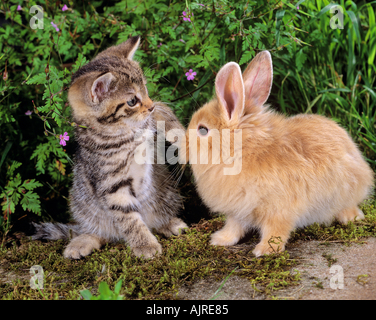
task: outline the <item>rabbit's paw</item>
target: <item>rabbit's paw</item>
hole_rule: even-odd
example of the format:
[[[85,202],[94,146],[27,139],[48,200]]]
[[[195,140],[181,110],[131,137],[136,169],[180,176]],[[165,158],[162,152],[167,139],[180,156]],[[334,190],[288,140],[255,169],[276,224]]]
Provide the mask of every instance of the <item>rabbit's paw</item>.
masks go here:
[[[364,215],[362,211],[357,207],[353,207],[344,210],[339,213],[336,217],[339,222],[343,224],[347,224],[349,221],[353,221],[360,220],[364,219]]]
[[[239,240],[239,238],[237,237],[235,237],[224,230],[219,230],[212,235],[211,238],[210,244],[212,245],[221,246],[231,246],[236,244]]]
[[[257,257],[259,257],[263,255],[267,255],[273,253],[279,253],[285,250],[285,245],[280,242],[278,244],[277,242],[273,243],[270,241],[268,242],[261,242],[257,245],[253,251],[253,254]]]

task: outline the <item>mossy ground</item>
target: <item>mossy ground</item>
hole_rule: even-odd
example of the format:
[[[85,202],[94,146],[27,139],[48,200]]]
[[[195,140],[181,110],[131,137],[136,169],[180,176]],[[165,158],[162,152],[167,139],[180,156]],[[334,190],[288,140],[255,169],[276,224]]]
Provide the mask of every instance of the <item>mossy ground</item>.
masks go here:
[[[159,239],[163,247],[163,254],[151,260],[145,260],[135,257],[124,243],[110,244],[80,260],[68,260],[63,258],[62,253],[67,243],[63,241],[31,241],[26,237],[7,239],[0,249],[0,299],[81,299],[80,290],[89,289],[93,294],[97,293],[98,284],[102,281],[107,282],[112,289],[119,280],[123,279],[123,285],[120,293],[127,299],[176,299],[180,286],[193,284],[197,280],[203,278],[215,280],[222,280],[233,271],[233,275],[247,278],[256,290],[260,290],[268,296],[272,297],[275,290],[299,284],[300,275],[291,270],[300,262],[297,258],[291,259],[287,250],[281,254],[275,254],[257,259],[252,254],[253,244],[259,241],[258,234],[250,235],[243,243],[229,248],[214,247],[208,244],[211,233],[222,227],[224,222],[223,216],[203,221],[192,225],[186,234],[166,239]],[[367,237],[376,237],[376,211],[374,200],[365,202],[362,208],[366,216],[365,220],[345,225],[334,223],[330,226],[313,225],[301,230],[294,231],[289,242],[319,240],[322,245],[329,245],[334,242],[340,242],[345,244],[360,243]],[[30,268],[33,264],[43,266],[45,278],[43,292],[30,288]],[[327,256],[328,264],[333,263],[332,257]]]

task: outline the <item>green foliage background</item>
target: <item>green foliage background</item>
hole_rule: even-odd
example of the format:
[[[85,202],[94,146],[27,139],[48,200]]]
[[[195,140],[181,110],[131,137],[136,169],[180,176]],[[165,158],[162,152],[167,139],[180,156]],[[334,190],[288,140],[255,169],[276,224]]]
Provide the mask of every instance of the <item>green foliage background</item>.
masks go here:
[[[361,148],[369,162],[375,167],[376,136],[375,129],[376,96],[375,79],[376,30],[375,19],[375,1],[341,1],[337,3],[343,10],[343,29],[330,29],[330,21],[337,12],[331,12],[335,4],[325,0],[206,1],[141,0],[137,1],[35,1],[7,0],[0,3],[0,18],[4,19],[0,27],[0,191],[1,206],[0,227],[5,234],[15,222],[40,219],[65,221],[69,188],[72,177],[72,157],[75,149],[74,134],[75,124],[71,122],[67,94],[72,73],[107,47],[123,42],[133,35],[141,35],[142,43],[134,58],[140,62],[148,80],[150,98],[168,103],[185,126],[192,113],[213,96],[215,74],[226,62],[237,61],[243,69],[260,50],[270,50],[274,66],[274,81],[270,102],[274,108],[287,114],[310,112],[324,114],[331,117],[347,128]],[[44,29],[32,29],[28,23],[34,15],[29,10],[32,5],[40,5],[44,11]],[[58,137],[66,131],[70,137],[66,147],[60,146]],[[193,81],[188,81],[184,74],[190,69],[198,73]],[[183,11],[190,16],[191,21],[183,21]],[[58,27],[59,32],[52,26],[51,21]],[[24,115],[28,110],[32,111],[32,115]],[[62,11],[64,3],[69,9]]]

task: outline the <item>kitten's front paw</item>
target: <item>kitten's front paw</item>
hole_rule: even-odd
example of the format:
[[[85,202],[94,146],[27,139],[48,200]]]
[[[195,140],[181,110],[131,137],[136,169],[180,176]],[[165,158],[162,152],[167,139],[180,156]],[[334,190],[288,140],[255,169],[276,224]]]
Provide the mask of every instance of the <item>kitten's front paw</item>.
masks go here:
[[[172,219],[173,221],[174,219],[173,223],[171,223],[170,231],[174,234],[172,235],[179,235],[185,232],[185,229],[188,229],[188,225],[180,219],[176,218]]]
[[[188,228],[187,224],[182,221],[181,219],[177,218],[172,218],[169,223],[169,224],[163,227],[158,230],[158,233],[160,233],[167,237],[169,237],[173,235],[179,235],[185,232],[185,229],[189,229]]]
[[[74,259],[79,259],[88,255],[91,254],[94,249],[100,249],[101,243],[99,239],[93,236],[89,235],[80,235],[79,237],[73,238],[66,248],[63,254],[65,258]]]
[[[85,247],[81,247],[69,246],[64,250],[63,256],[64,255],[65,258],[72,259],[79,259],[90,254],[92,252],[92,248]]]
[[[152,244],[145,246],[133,247],[132,250],[134,254],[138,257],[141,257],[147,259],[153,258],[156,254],[161,254],[162,252],[162,246],[158,243],[154,243],[156,244]]]
[[[231,246],[236,244],[239,240],[239,238],[233,236],[225,231],[221,230],[219,230],[212,235],[211,238],[210,244],[212,245],[221,246]]]

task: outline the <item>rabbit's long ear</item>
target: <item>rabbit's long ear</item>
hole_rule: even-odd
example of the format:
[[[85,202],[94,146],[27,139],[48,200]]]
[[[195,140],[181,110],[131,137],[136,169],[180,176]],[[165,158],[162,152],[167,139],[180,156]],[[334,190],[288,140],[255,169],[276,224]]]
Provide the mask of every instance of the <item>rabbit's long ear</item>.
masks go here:
[[[257,55],[250,63],[246,69],[243,74],[244,85],[245,91],[245,113],[247,113],[258,110],[261,110],[263,105],[267,100],[269,96],[272,84],[273,72],[271,54],[267,51],[263,51]],[[257,110],[247,110],[253,108]]]
[[[216,77],[215,84],[216,92],[218,100],[224,112],[226,120],[231,120],[235,118],[239,119],[243,113],[244,105],[244,88],[243,81],[240,68],[238,64],[234,62],[229,62],[221,68]]]

